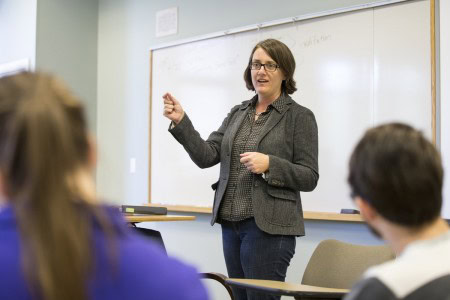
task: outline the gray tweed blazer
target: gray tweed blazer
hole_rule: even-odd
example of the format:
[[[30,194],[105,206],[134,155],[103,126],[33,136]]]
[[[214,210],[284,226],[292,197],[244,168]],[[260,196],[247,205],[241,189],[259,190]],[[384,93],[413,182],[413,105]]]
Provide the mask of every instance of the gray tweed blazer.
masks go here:
[[[306,192],[314,190],[319,179],[318,166],[318,131],[314,114],[308,109],[298,104],[287,95],[283,95],[286,99],[287,104],[282,112],[273,110],[260,135],[257,145],[257,151],[269,155],[269,169],[268,176],[265,180],[260,174],[254,174],[253,179],[252,199],[255,222],[260,229],[270,234],[305,235],[300,191]],[[211,133],[206,141],[201,138],[199,133],[195,130],[187,113],[178,125],[169,130],[174,137],[185,149],[195,164],[201,168],[207,168],[215,165],[220,162],[220,176],[218,181],[212,185],[215,193],[211,226],[215,223],[217,219],[220,205],[227,187],[231,160],[230,158],[234,137],[251,107],[252,99],[233,107],[218,130]]]

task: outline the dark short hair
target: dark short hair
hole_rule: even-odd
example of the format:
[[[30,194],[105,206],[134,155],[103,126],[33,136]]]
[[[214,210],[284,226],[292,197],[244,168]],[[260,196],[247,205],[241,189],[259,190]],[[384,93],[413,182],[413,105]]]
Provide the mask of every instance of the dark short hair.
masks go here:
[[[348,181],[352,190],[352,196],[359,196],[373,207],[384,218],[399,225],[415,228],[423,227],[436,219],[440,214],[442,203],[443,170],[440,155],[434,146],[425,138],[421,132],[407,125],[399,123],[392,123],[373,128],[367,131],[354,150],[350,160]]]
[[[244,78],[246,85],[247,89],[254,91],[255,89],[252,82],[250,65],[251,65],[252,60],[254,52],[259,48],[263,49],[279,66],[285,77],[285,80],[283,80],[281,89],[283,93],[289,94],[293,94],[297,90],[295,81],[293,77],[296,65],[294,57],[292,53],[288,47],[283,43],[275,39],[267,39],[258,43],[253,49],[249,58],[248,64],[244,72]]]

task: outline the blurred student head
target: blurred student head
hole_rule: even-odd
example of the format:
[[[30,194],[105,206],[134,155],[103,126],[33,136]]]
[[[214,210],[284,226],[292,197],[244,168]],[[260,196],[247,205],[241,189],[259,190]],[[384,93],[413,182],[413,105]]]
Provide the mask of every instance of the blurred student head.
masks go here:
[[[352,195],[368,224],[378,231],[380,230],[374,226],[374,215],[380,216],[385,220],[395,225],[407,228],[413,231],[420,230],[439,218],[442,205],[443,170],[439,153],[433,145],[425,138],[421,132],[407,125],[399,123],[390,123],[392,124],[381,125],[367,131],[354,150],[350,160],[348,181],[352,191]]]
[[[108,231],[108,220],[102,216],[102,212],[95,204],[95,191],[91,173],[94,154],[92,143],[89,137],[82,104],[61,81],[51,75],[26,72],[0,78],[0,176],[2,201],[11,206],[16,216],[21,239],[23,245],[22,264],[27,280],[35,295],[42,299],[86,299],[85,278],[89,271],[92,261],[90,245],[91,231],[91,223],[86,220],[96,219],[104,229]]]

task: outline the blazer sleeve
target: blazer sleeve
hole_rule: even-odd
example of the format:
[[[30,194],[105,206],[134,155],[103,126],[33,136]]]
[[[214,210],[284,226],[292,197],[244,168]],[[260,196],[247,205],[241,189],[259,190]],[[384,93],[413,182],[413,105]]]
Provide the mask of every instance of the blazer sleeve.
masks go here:
[[[211,133],[206,142],[195,129],[190,119],[186,113],[180,123],[174,127],[169,129],[169,131],[174,137],[185,149],[194,163],[201,168],[206,168],[211,167],[220,162],[220,157],[222,140],[230,119],[234,110],[233,109],[223,121],[219,129]]]
[[[318,182],[319,177],[318,166],[318,130],[316,121],[313,113],[307,109],[303,109],[295,120],[293,142],[293,159],[292,161],[269,154],[269,171],[266,179],[269,185],[280,187],[287,187],[294,190],[307,192],[314,190]]]

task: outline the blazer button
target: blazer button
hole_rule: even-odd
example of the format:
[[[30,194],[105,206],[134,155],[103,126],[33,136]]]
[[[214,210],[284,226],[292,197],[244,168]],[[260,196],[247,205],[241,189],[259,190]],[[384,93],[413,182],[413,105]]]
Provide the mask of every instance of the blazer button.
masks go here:
[[[255,182],[254,186],[257,187],[258,187],[258,182]]]

